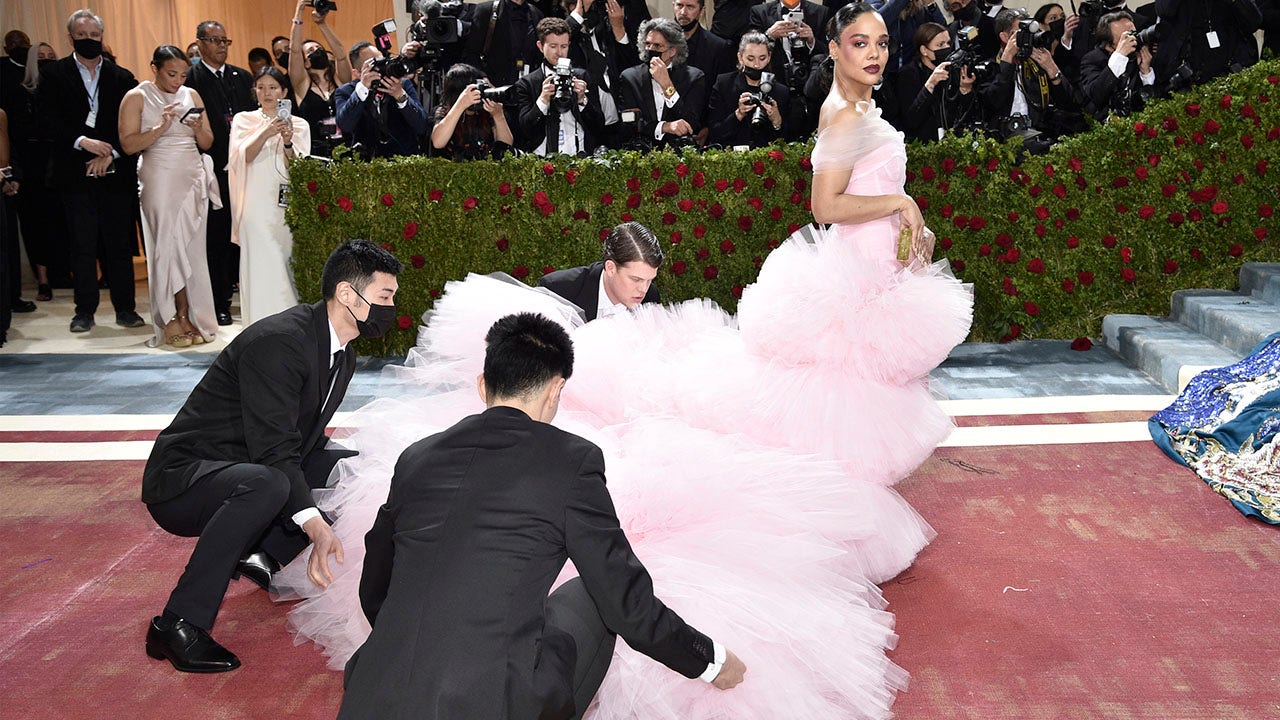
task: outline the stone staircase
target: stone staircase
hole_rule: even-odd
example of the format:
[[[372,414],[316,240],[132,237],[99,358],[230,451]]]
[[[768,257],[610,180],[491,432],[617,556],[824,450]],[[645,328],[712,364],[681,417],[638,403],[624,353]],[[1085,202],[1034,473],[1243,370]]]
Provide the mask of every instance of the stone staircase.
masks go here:
[[[1205,369],[1231,364],[1239,360],[1266,337],[1280,330],[1280,263],[1245,263],[1239,273],[1240,291],[1197,289],[1178,291],[1173,294],[1169,318],[1123,314],[1106,316],[1103,322],[1104,343],[1131,364],[1144,372],[1171,393],[1179,392],[1195,374]]]

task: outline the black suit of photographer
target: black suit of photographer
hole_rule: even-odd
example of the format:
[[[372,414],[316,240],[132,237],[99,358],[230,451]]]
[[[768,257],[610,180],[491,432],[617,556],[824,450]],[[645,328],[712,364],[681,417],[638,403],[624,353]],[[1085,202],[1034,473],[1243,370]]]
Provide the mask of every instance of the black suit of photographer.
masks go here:
[[[1142,109],[1145,103],[1142,93],[1142,83],[1136,53],[1129,57],[1124,73],[1118,78],[1109,66],[1113,50],[1108,50],[1105,45],[1098,45],[1085,56],[1080,67],[1080,81],[1082,90],[1086,98],[1086,110],[1099,121],[1104,121],[1109,114],[1127,115]]]
[[[750,86],[743,72],[734,71],[719,75],[711,92],[707,120],[710,131],[707,141],[711,144],[726,147],[743,145],[754,147],[760,147],[782,138],[786,132],[791,108],[789,89],[783,83],[774,83],[769,96],[778,106],[782,123],[776,130],[766,113],[761,123],[753,123],[754,111],[739,119],[736,113],[742,93],[760,93],[760,86]]]
[[[1064,74],[1054,80],[1036,61],[1028,59],[1011,63],[1000,59],[996,76],[977,92],[990,118],[1006,118],[1010,116],[1016,87],[1021,87],[1026,100],[1029,126],[1043,133],[1053,136],[1074,132],[1079,126],[1079,112],[1083,105],[1083,96]]]
[[[1262,24],[1262,16],[1254,0],[1158,0],[1155,4],[1160,23],[1160,47],[1153,64],[1159,84],[1166,84],[1184,60],[1194,73],[1196,83],[1229,73],[1233,66],[1244,68],[1258,61],[1257,47],[1253,34]],[[1220,47],[1211,48],[1208,34],[1214,32]]]
[[[987,57],[998,55],[1001,49],[999,35],[996,31],[993,17],[988,11],[987,4],[978,0],[973,0],[969,6],[956,15],[947,28],[948,32],[954,43],[959,44],[956,40],[959,36],[960,29],[972,26],[977,28],[979,48],[982,56]]]
[[[1127,2],[1123,2],[1101,14],[1093,10],[1094,6],[1082,3],[1079,9],[1080,22],[1076,31],[1070,52],[1077,68],[1085,56],[1095,48],[1095,35],[1099,21],[1102,16],[1110,12],[1126,11],[1131,15],[1137,32],[1142,30],[1156,23],[1154,3],[1149,3],[1132,9]]]
[[[814,58],[828,54],[828,42],[825,34],[828,16],[828,12],[826,8],[808,0],[802,0],[800,6],[804,15],[804,23],[813,30],[813,49],[801,49],[798,37],[793,43],[793,58],[802,62],[807,66]],[[787,10],[780,1],[771,1],[751,7],[748,29],[766,34],[770,27],[782,20]],[[770,70],[794,88],[787,66],[789,61],[784,46],[785,37],[774,41],[772,52],[772,64]]]
[[[622,40],[616,36],[608,19],[600,20],[596,11],[589,13],[593,16],[588,23],[579,9],[565,18],[571,29],[570,55],[574,68],[586,68],[589,92],[601,106],[605,124],[600,143],[612,147],[618,143],[617,97],[622,70],[640,64],[635,40],[639,25],[651,17],[648,6],[639,0],[630,2],[623,0],[624,18],[624,34]],[[614,112],[610,113],[604,107],[606,94],[614,105]],[[605,0],[595,0],[592,10],[597,4],[603,10]]]
[[[967,93],[961,93],[956,74],[962,71],[958,68],[951,71],[952,75],[948,80],[939,82],[932,91],[927,86],[927,81],[935,70],[925,66],[918,57],[902,67],[893,80],[899,105],[903,111],[896,126],[903,131],[907,139],[931,142],[939,140],[942,130],[958,127],[964,120],[972,118],[976,113],[975,105],[978,95],[975,89]]]
[[[474,5],[473,23],[466,39],[465,62],[484,70],[493,85],[499,87],[513,84],[521,75],[525,68],[536,68],[542,61],[542,55],[537,46],[535,27],[544,16],[540,10],[527,2],[519,3],[512,0],[491,0]]]
[[[551,109],[545,114],[537,104],[542,92],[542,86],[548,73],[555,72],[544,63],[541,67],[518,80],[512,90],[512,105],[517,113],[516,142],[518,148],[526,152],[533,152],[545,142],[544,157],[560,152],[559,133],[563,115],[555,111],[553,96]],[[579,68],[573,68],[573,76],[587,82],[586,103],[580,106],[575,92],[573,96],[573,106],[569,112],[584,132],[582,147],[578,148],[578,154],[591,154],[599,144],[604,128],[604,118],[599,101],[586,71]]]
[[[629,68],[622,73],[618,95],[619,109],[638,109],[640,113],[637,130],[639,142],[645,146],[660,144],[664,146],[693,142],[693,137],[701,129],[707,95],[706,80],[701,71],[683,64],[670,67],[668,72],[679,99],[671,106],[664,108],[660,116],[655,102],[652,77],[647,65],[639,65]],[[689,123],[692,131],[688,136],[679,137],[666,133],[656,138],[655,133],[658,124],[682,119]]]

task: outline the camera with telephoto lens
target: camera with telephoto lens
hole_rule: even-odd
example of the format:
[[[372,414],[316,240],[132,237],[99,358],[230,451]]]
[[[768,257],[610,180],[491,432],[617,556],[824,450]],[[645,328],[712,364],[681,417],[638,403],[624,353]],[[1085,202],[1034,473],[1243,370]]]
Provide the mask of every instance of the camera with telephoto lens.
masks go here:
[[[574,89],[574,77],[570,58],[559,58],[552,74],[554,85],[554,91],[551,104],[552,109],[557,113],[570,112],[577,104],[577,98]]]
[[[306,3],[313,8],[315,12],[323,18],[329,13],[338,9],[336,3],[331,0],[310,0]]]
[[[472,23],[465,18],[464,5],[460,0],[422,0],[415,5],[420,17],[409,29],[409,39],[420,42],[429,47],[440,47],[460,42],[470,31]]]
[[[1024,19],[1019,20],[1015,37],[1018,50],[1017,57],[1018,61],[1024,61],[1030,57],[1034,49],[1040,48],[1049,51],[1056,40],[1060,39],[1060,35],[1051,29],[1041,29],[1039,23],[1032,19]]]
[[[372,27],[371,31],[374,37],[374,46],[381,52],[382,57],[375,59],[372,64],[372,69],[385,78],[402,78],[417,70],[419,66],[418,59],[401,54],[392,56],[390,52],[397,27],[394,19],[389,18]]]
[[[483,101],[486,100],[501,104],[506,104],[512,86],[495,87],[485,79],[481,79],[476,82],[477,89],[481,94],[481,100],[473,104],[471,108],[478,111],[483,109]]]
[[[767,123],[772,128],[772,122],[765,109],[765,105],[773,100],[770,96],[773,89],[774,74],[769,72],[761,72],[760,77],[759,92],[749,93],[748,103],[755,108],[751,120],[752,126],[763,126]]]
[[[1157,44],[1160,39],[1160,29],[1162,25],[1158,23],[1141,30],[1135,31],[1130,31],[1126,33],[1134,38],[1136,43],[1136,50],[1139,50],[1145,46]]]
[[[957,69],[967,67],[972,68],[983,60],[978,38],[979,32],[975,26],[966,26],[958,31],[956,38],[956,47],[942,61],[950,64],[951,68]],[[953,77],[958,77],[959,73],[955,73]]]

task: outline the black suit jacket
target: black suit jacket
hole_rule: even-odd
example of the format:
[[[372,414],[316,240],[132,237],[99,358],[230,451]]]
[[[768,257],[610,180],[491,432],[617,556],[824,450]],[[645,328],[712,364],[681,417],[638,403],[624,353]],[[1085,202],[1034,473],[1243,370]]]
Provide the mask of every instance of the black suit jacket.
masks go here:
[[[1195,72],[1197,83],[1226,73],[1232,64],[1246,67],[1258,62],[1258,51],[1253,33],[1262,25],[1263,17],[1255,0],[1156,0],[1155,7],[1160,23],[1160,45],[1153,57],[1153,67],[1157,75],[1157,84],[1166,83],[1180,63],[1185,60]],[[1220,46],[1215,49],[1209,47],[1207,37],[1210,28],[1217,33]]]
[[[646,4],[637,2],[624,5],[624,27],[627,33],[627,42],[619,42],[613,33],[612,28],[607,22],[599,23],[589,30],[581,24],[571,15],[565,18],[571,29],[571,43],[570,55],[575,67],[583,67],[587,69],[592,95],[598,87],[602,93],[605,89],[605,77],[608,76],[608,86],[615,94],[620,81],[621,72],[626,68],[640,64],[639,53],[635,43],[639,25],[652,17]],[[592,36],[601,50],[597,52],[592,42]]]
[[[516,146],[526,152],[532,152],[545,141],[548,118],[537,106],[536,102],[540,97],[547,70],[545,62],[539,68],[520,79],[513,88],[511,106],[515,110]],[[598,94],[594,91],[586,70],[574,67],[574,76],[587,82],[586,105],[580,111],[576,103],[571,112],[583,128],[584,145],[579,153],[591,154],[599,144],[604,127],[604,117]],[[550,147],[547,154],[554,154],[558,149]]]
[[[735,50],[740,39],[747,31],[750,11],[753,7],[760,4],[762,0],[713,0],[715,13],[711,25],[711,32],[728,41]]]
[[[583,310],[585,321],[596,320],[599,299],[600,279],[604,269],[604,261],[598,261],[590,265],[564,269],[545,275],[538,281],[537,285],[550,290],[565,299],[573,303]],[[661,302],[657,285],[651,284],[644,298],[643,303],[656,303]]]
[[[514,37],[514,32],[510,25],[511,0],[497,0],[503,6],[499,12],[487,53],[483,50],[494,13],[495,0],[475,4],[472,14],[473,24],[465,41],[466,47],[464,56],[467,63],[483,69],[493,85],[499,87],[512,84],[518,79],[517,62],[522,60],[525,67],[536,68],[542,61],[542,55],[536,44],[535,25],[544,17],[540,9],[528,3],[529,20],[526,32],[520,37]]]
[[[359,143],[370,149],[375,157],[418,154],[421,150],[419,137],[429,132],[431,126],[420,103],[413,80],[405,78],[400,81],[407,93],[407,102],[404,108],[399,108],[395,100],[389,96],[380,101],[376,100],[376,94],[372,92],[362,102],[356,92],[356,86],[360,80],[354,80],[337,88],[333,95],[336,111],[336,122],[351,144]],[[380,131],[375,109],[376,102],[383,102],[386,114],[386,133]]]
[[[1097,46],[1083,57],[1080,67],[1080,86],[1086,100],[1086,110],[1100,121],[1105,120],[1110,111],[1112,102],[1116,96],[1128,83],[1139,84],[1137,61],[1131,57],[1124,76],[1117,78],[1109,68],[1109,60],[1111,53],[1101,46]]]
[[[804,22],[812,28],[814,35],[814,47],[800,54],[803,61],[807,64],[815,56],[828,54],[828,42],[826,36],[826,28],[828,17],[828,9],[808,0],[802,0],[801,5],[804,15]],[[780,1],[771,1],[751,7],[750,18],[748,24],[749,29],[764,33],[774,24],[783,18],[785,9]],[[780,39],[772,47],[771,70],[781,78],[787,78],[786,68],[787,58]]]
[[[204,104],[214,139],[213,143],[207,152],[212,159],[216,170],[224,179],[228,160],[230,124],[235,114],[253,110],[259,107],[252,89],[252,77],[249,71],[229,64],[223,65],[223,80],[219,81],[213,71],[201,62],[197,61],[192,65],[185,84],[198,92]],[[227,190],[223,186],[223,198],[227,197]]]
[[[85,122],[90,111],[89,96],[72,54],[42,68],[38,97],[52,131],[53,145],[53,174],[55,182],[64,190],[84,192],[94,188],[129,195],[137,192],[136,157],[125,154],[120,144],[118,124],[120,106],[126,93],[138,84],[131,72],[102,57],[99,69],[98,110],[94,127],[89,127]],[[74,142],[81,136],[108,142],[119,155],[115,160],[116,172],[99,178],[86,178],[86,163],[95,157],[91,152],[75,149]]]
[[[568,719],[573,712],[572,687],[576,649],[569,635],[544,625],[544,602],[567,558],[572,560],[606,626],[637,650],[689,678],[697,677],[713,659],[713,643],[654,597],[651,577],[633,552],[619,522],[606,486],[603,454],[594,444],[507,407],[493,407],[408,447],[397,462],[388,497],[365,539],[366,554],[360,588],[361,603],[374,630],[349,664],[340,720]]]
[[[665,110],[662,121],[666,122],[678,119],[686,119],[695,135],[703,126],[707,96],[706,79],[700,70],[682,64],[669,68],[669,74],[679,97],[675,105]],[[654,136],[655,127],[659,121],[652,88],[652,79],[647,65],[637,65],[623,71],[617,93],[619,110],[640,109],[639,134],[646,143],[656,143]],[[677,140],[675,136],[664,134],[661,143],[667,144]]]
[[[781,129],[774,131],[771,120],[766,117],[764,125],[758,129],[752,122],[753,114],[749,114],[742,120],[737,119],[736,112],[742,92],[759,92],[759,87],[750,88],[743,73],[734,70],[719,75],[711,92],[707,120],[710,131],[707,143],[727,147],[739,145],[763,146],[783,137],[794,118],[795,107],[791,105],[789,88],[779,80],[774,83],[770,96],[778,105],[783,124]],[[802,107],[803,103],[797,103],[796,107]]]
[[[713,84],[723,74],[736,71],[736,49],[727,41],[699,27],[695,29],[693,36],[688,39],[688,55],[687,64],[702,71],[708,85]],[[710,116],[704,113],[703,126],[711,124]],[[709,112],[710,103],[706,108]]]
[[[292,489],[282,514],[287,517],[314,504],[301,465],[313,450],[322,449],[328,440],[323,431],[343,397],[355,367],[355,354],[349,347],[330,394],[327,386],[331,360],[329,323],[324,302],[313,305],[299,305],[252,324],[237,336],[218,356],[169,426],[158,436],[143,473],[142,500],[152,505],[178,496],[201,477],[237,463],[253,463],[273,467],[287,474]]]

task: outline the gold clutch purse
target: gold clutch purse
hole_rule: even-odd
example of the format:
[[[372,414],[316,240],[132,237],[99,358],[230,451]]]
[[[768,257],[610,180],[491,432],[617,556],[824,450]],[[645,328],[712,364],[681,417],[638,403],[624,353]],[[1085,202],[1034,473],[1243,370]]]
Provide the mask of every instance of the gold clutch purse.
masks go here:
[[[897,258],[904,266],[909,263],[912,244],[912,234],[910,228],[904,224],[900,232],[897,247]]]

